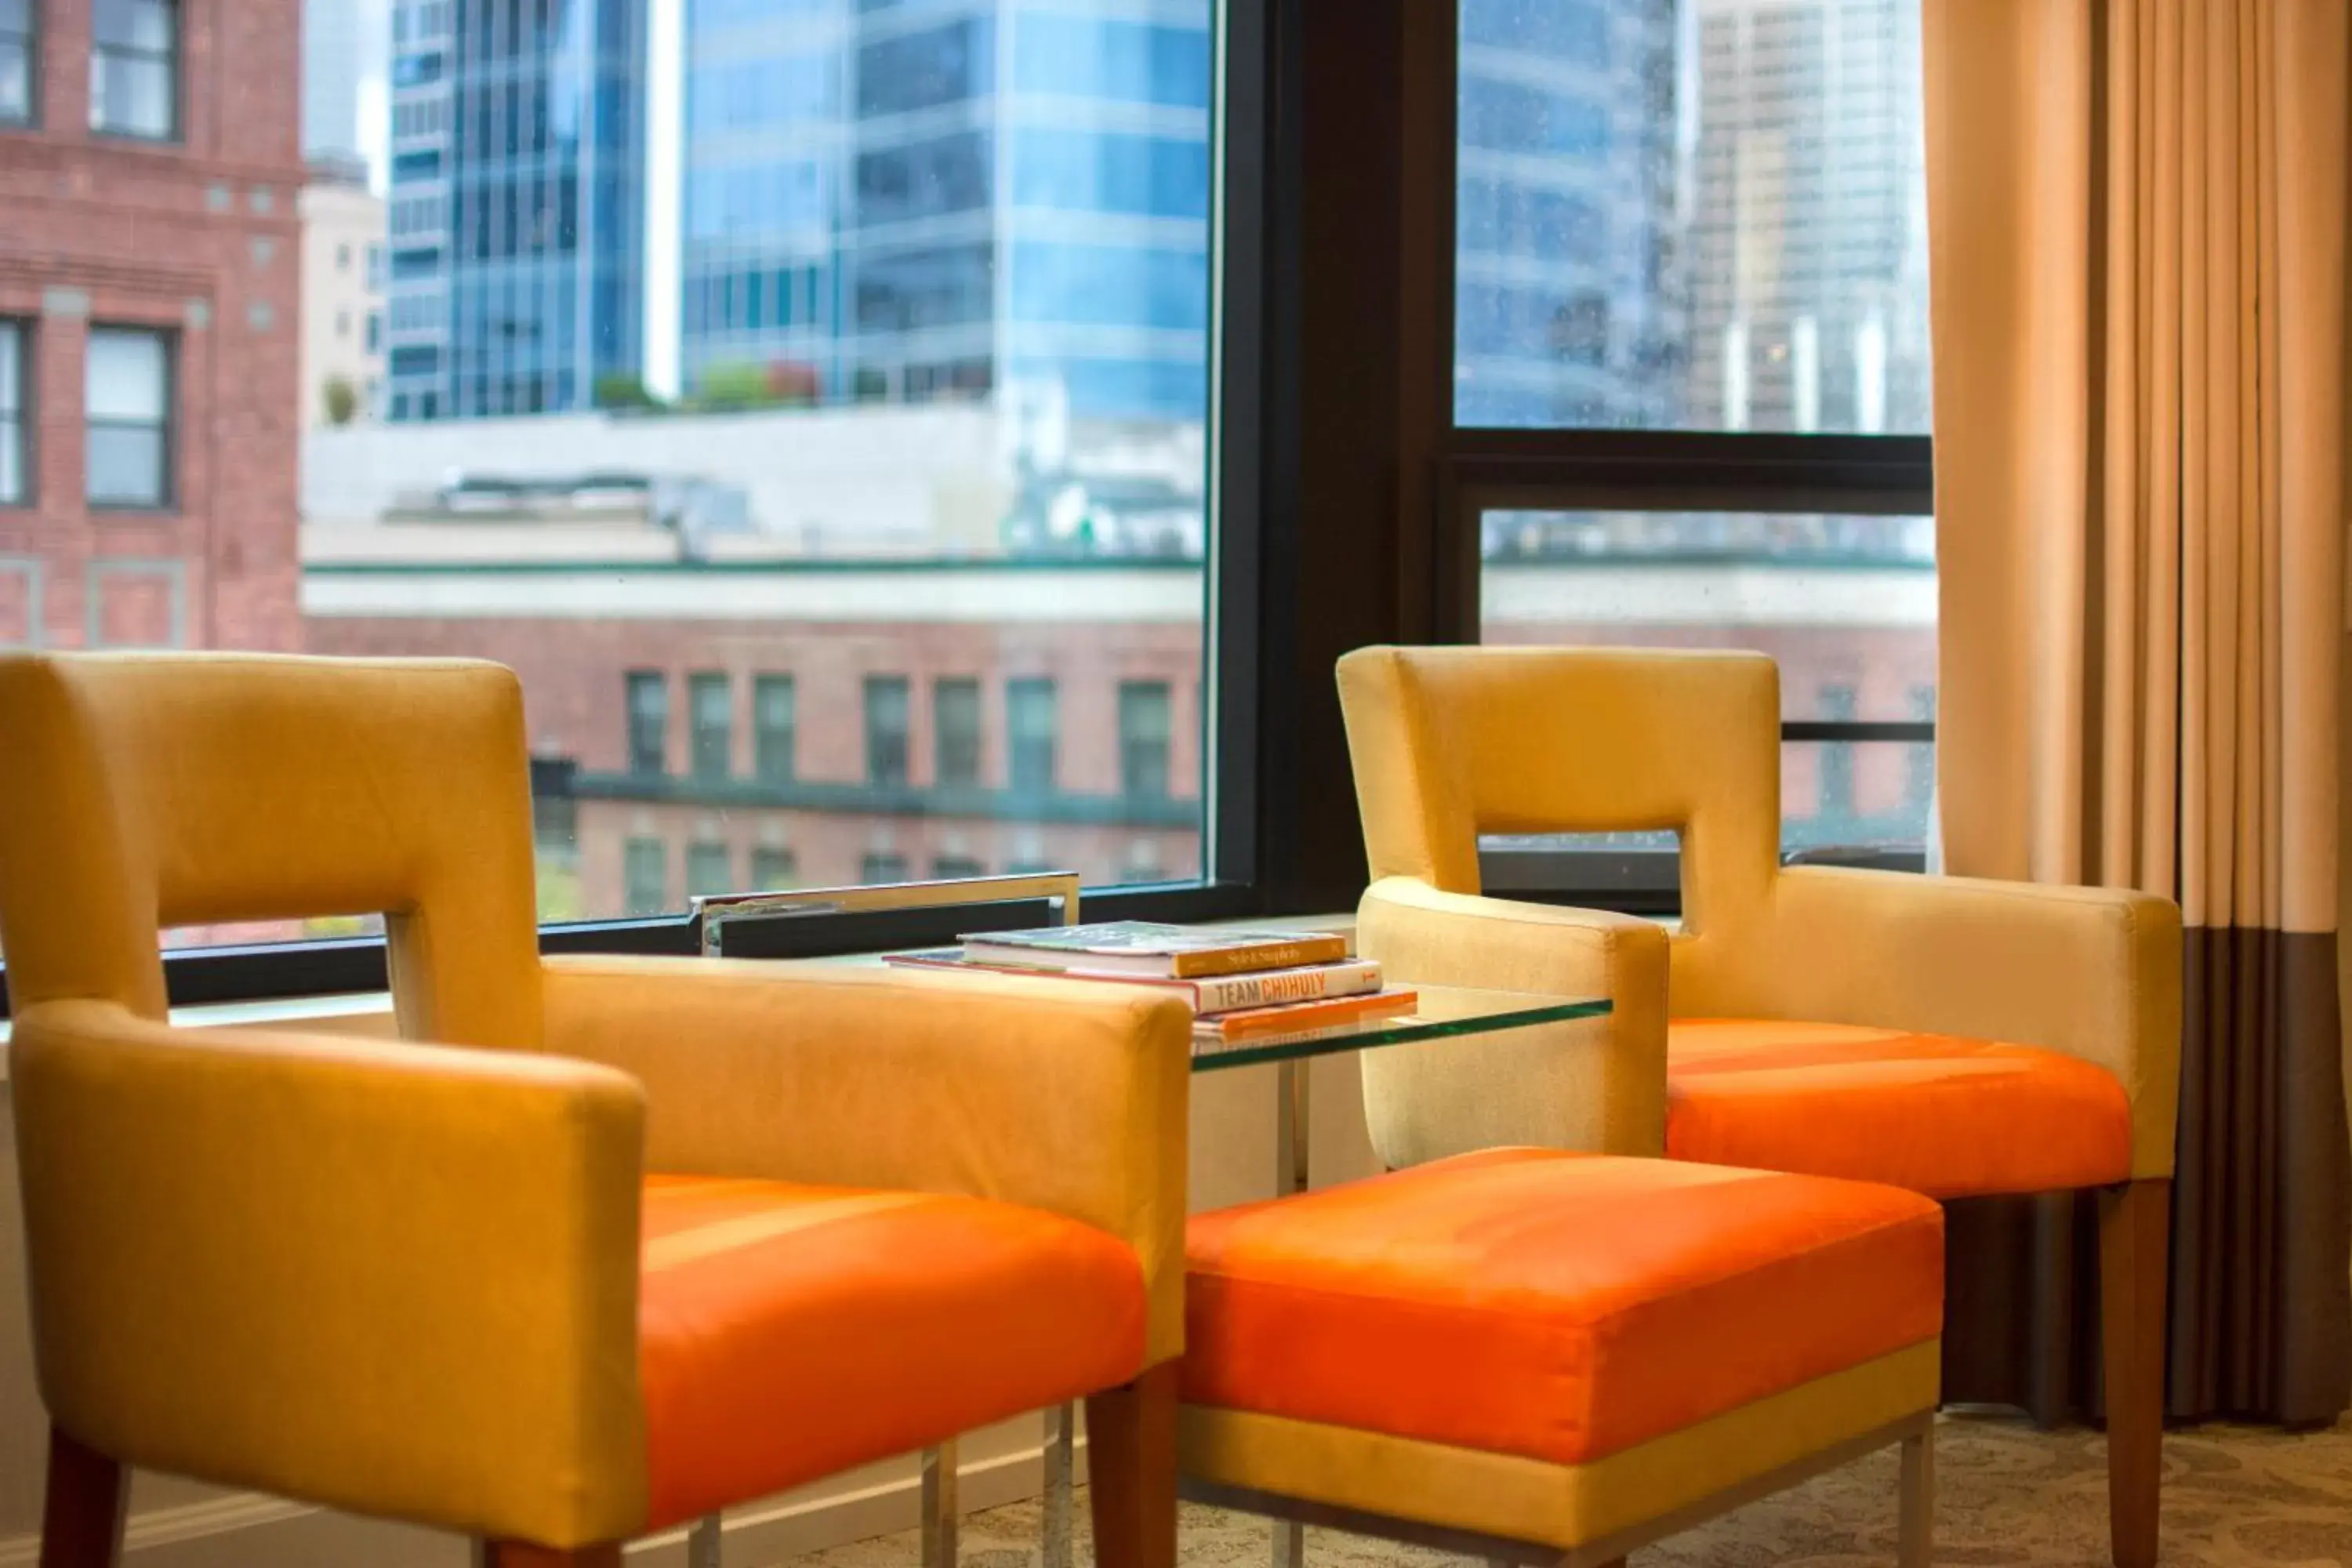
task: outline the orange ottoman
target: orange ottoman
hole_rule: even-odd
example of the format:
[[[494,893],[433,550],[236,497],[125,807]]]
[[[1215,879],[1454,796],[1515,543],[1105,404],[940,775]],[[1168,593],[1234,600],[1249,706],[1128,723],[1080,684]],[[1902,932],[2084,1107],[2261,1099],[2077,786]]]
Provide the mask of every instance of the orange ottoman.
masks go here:
[[[1465,1156],[1328,1190],[1203,1215],[1190,1226],[1181,1468],[1198,1500],[1513,1561],[1601,1564],[1724,1510],[1896,1440],[1905,1443],[1902,1562],[1927,1561],[1931,1419],[1938,1394],[1943,1258],[1941,1211],[1933,1201],[1890,1186],[1673,1163],[1508,1149]]]

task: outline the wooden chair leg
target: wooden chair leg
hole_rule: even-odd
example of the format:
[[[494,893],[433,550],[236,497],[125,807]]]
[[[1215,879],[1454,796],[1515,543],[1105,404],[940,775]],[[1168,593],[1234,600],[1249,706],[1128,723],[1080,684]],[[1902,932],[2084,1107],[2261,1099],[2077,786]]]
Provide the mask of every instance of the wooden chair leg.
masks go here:
[[[476,1558],[478,1568],[621,1568],[622,1546],[616,1542],[565,1550],[509,1541],[483,1541],[477,1543]]]
[[[1090,1501],[1097,1568],[1175,1568],[1177,1554],[1177,1435],[1178,1367],[1172,1362],[1150,1369],[1130,1385],[1087,1397]]]
[[[2101,1194],[2100,1238],[2105,1384],[2109,1453],[2111,1550],[2116,1568],[2153,1568],[2158,1557],[2163,1434],[2170,1183],[2160,1179],[2138,1181]]]
[[[114,1568],[121,1556],[127,1494],[124,1467],[90,1448],[52,1425],[38,1568]]]
[[[1935,1499],[1934,1472],[1934,1430],[1932,1426],[1905,1439],[1901,1445],[1898,1521],[1898,1562],[1901,1568],[1927,1568],[1932,1560]]]

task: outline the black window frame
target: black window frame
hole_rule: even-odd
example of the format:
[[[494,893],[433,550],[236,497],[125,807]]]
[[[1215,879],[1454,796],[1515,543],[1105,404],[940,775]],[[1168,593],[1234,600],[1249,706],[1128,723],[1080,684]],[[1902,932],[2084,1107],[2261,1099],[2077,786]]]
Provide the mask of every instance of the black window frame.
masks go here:
[[[0,28],[0,40],[14,41],[22,51],[26,72],[24,113],[15,116],[0,113],[0,130],[40,130],[43,121],[43,93],[44,0],[24,0],[25,16],[22,32]]]
[[[81,496],[86,509],[96,515],[171,515],[178,510],[180,488],[178,464],[182,415],[180,404],[182,334],[169,327],[133,321],[93,321],[85,331],[82,422],[85,447]],[[162,353],[162,416],[158,423],[93,417],[89,411],[89,357],[100,335],[145,337],[159,343]],[[153,430],[158,437],[158,489],[153,500],[101,500],[91,494],[89,452],[91,434],[100,428]]]
[[[162,50],[103,42],[98,35],[96,11],[102,0],[95,0],[89,9],[91,29],[89,58],[90,120],[89,133],[97,137],[157,145],[179,145],[185,136],[185,58],[186,7],[184,0],[157,0],[167,9],[171,18],[170,46]],[[160,133],[96,121],[100,62],[111,57],[163,64],[169,94],[169,124]]]

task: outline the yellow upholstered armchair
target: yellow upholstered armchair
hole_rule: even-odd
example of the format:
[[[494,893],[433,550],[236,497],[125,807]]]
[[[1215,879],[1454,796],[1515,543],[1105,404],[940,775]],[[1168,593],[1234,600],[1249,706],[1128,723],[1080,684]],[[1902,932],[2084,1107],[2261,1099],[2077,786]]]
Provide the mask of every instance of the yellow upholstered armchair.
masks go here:
[[[1612,995],[1616,1016],[1550,1043],[1548,1058],[1475,1069],[1424,1053],[1375,1053],[1363,1063],[1374,1142],[1392,1166],[1505,1142],[1652,1151],[1720,1164],[1874,1180],[1942,1198],[2093,1188],[2103,1192],[2103,1277],[2114,1553],[2124,1568],[2153,1563],[2160,1454],[2166,1241],[2178,1089],[2181,931],[2174,905],[2144,894],[1780,865],[1778,671],[1760,655],[1587,649],[1369,648],[1344,658],[1339,675],[1373,879],[1360,910],[1359,944],[1401,981]],[[1478,836],[1668,828],[1681,835],[1683,918],[1675,935],[1627,917],[1481,897]]]
[[[54,1426],[43,1564],[76,1568],[116,1559],[126,1464],[472,1534],[493,1563],[618,1563],[620,1541],[1024,1412],[1088,1395],[1099,1551],[1137,1568],[1173,1563],[1173,1374],[1181,1340],[1187,1021],[1181,1006],[1090,989],[718,962],[540,958],[522,709],[512,674],[491,665],[186,657],[0,658],[0,933],[15,1019],[12,1064],[38,1379]],[[169,1024],[157,937],[165,927],[384,910],[401,1042]]]

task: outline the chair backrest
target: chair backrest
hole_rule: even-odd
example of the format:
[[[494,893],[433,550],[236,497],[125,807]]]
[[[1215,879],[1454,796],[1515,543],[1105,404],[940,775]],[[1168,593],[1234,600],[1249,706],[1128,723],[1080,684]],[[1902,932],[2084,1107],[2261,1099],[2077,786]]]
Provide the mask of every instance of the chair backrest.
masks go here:
[[[537,1048],[541,1035],[528,766],[520,687],[509,670],[472,661],[358,661],[227,655],[0,656],[0,945],[14,1007],[21,1013],[55,1000],[103,1000],[159,1021],[165,1007],[159,936],[170,927],[382,911],[387,919],[394,998],[403,1035],[461,1045]]]
[[[1716,945],[1759,930],[1769,921],[1780,826],[1778,669],[1756,654],[1590,648],[1368,647],[1343,658],[1338,672],[1372,879],[1412,877],[1450,892],[1480,892],[1479,836],[1672,829],[1681,836],[1684,940],[1676,944],[1676,977]]]

